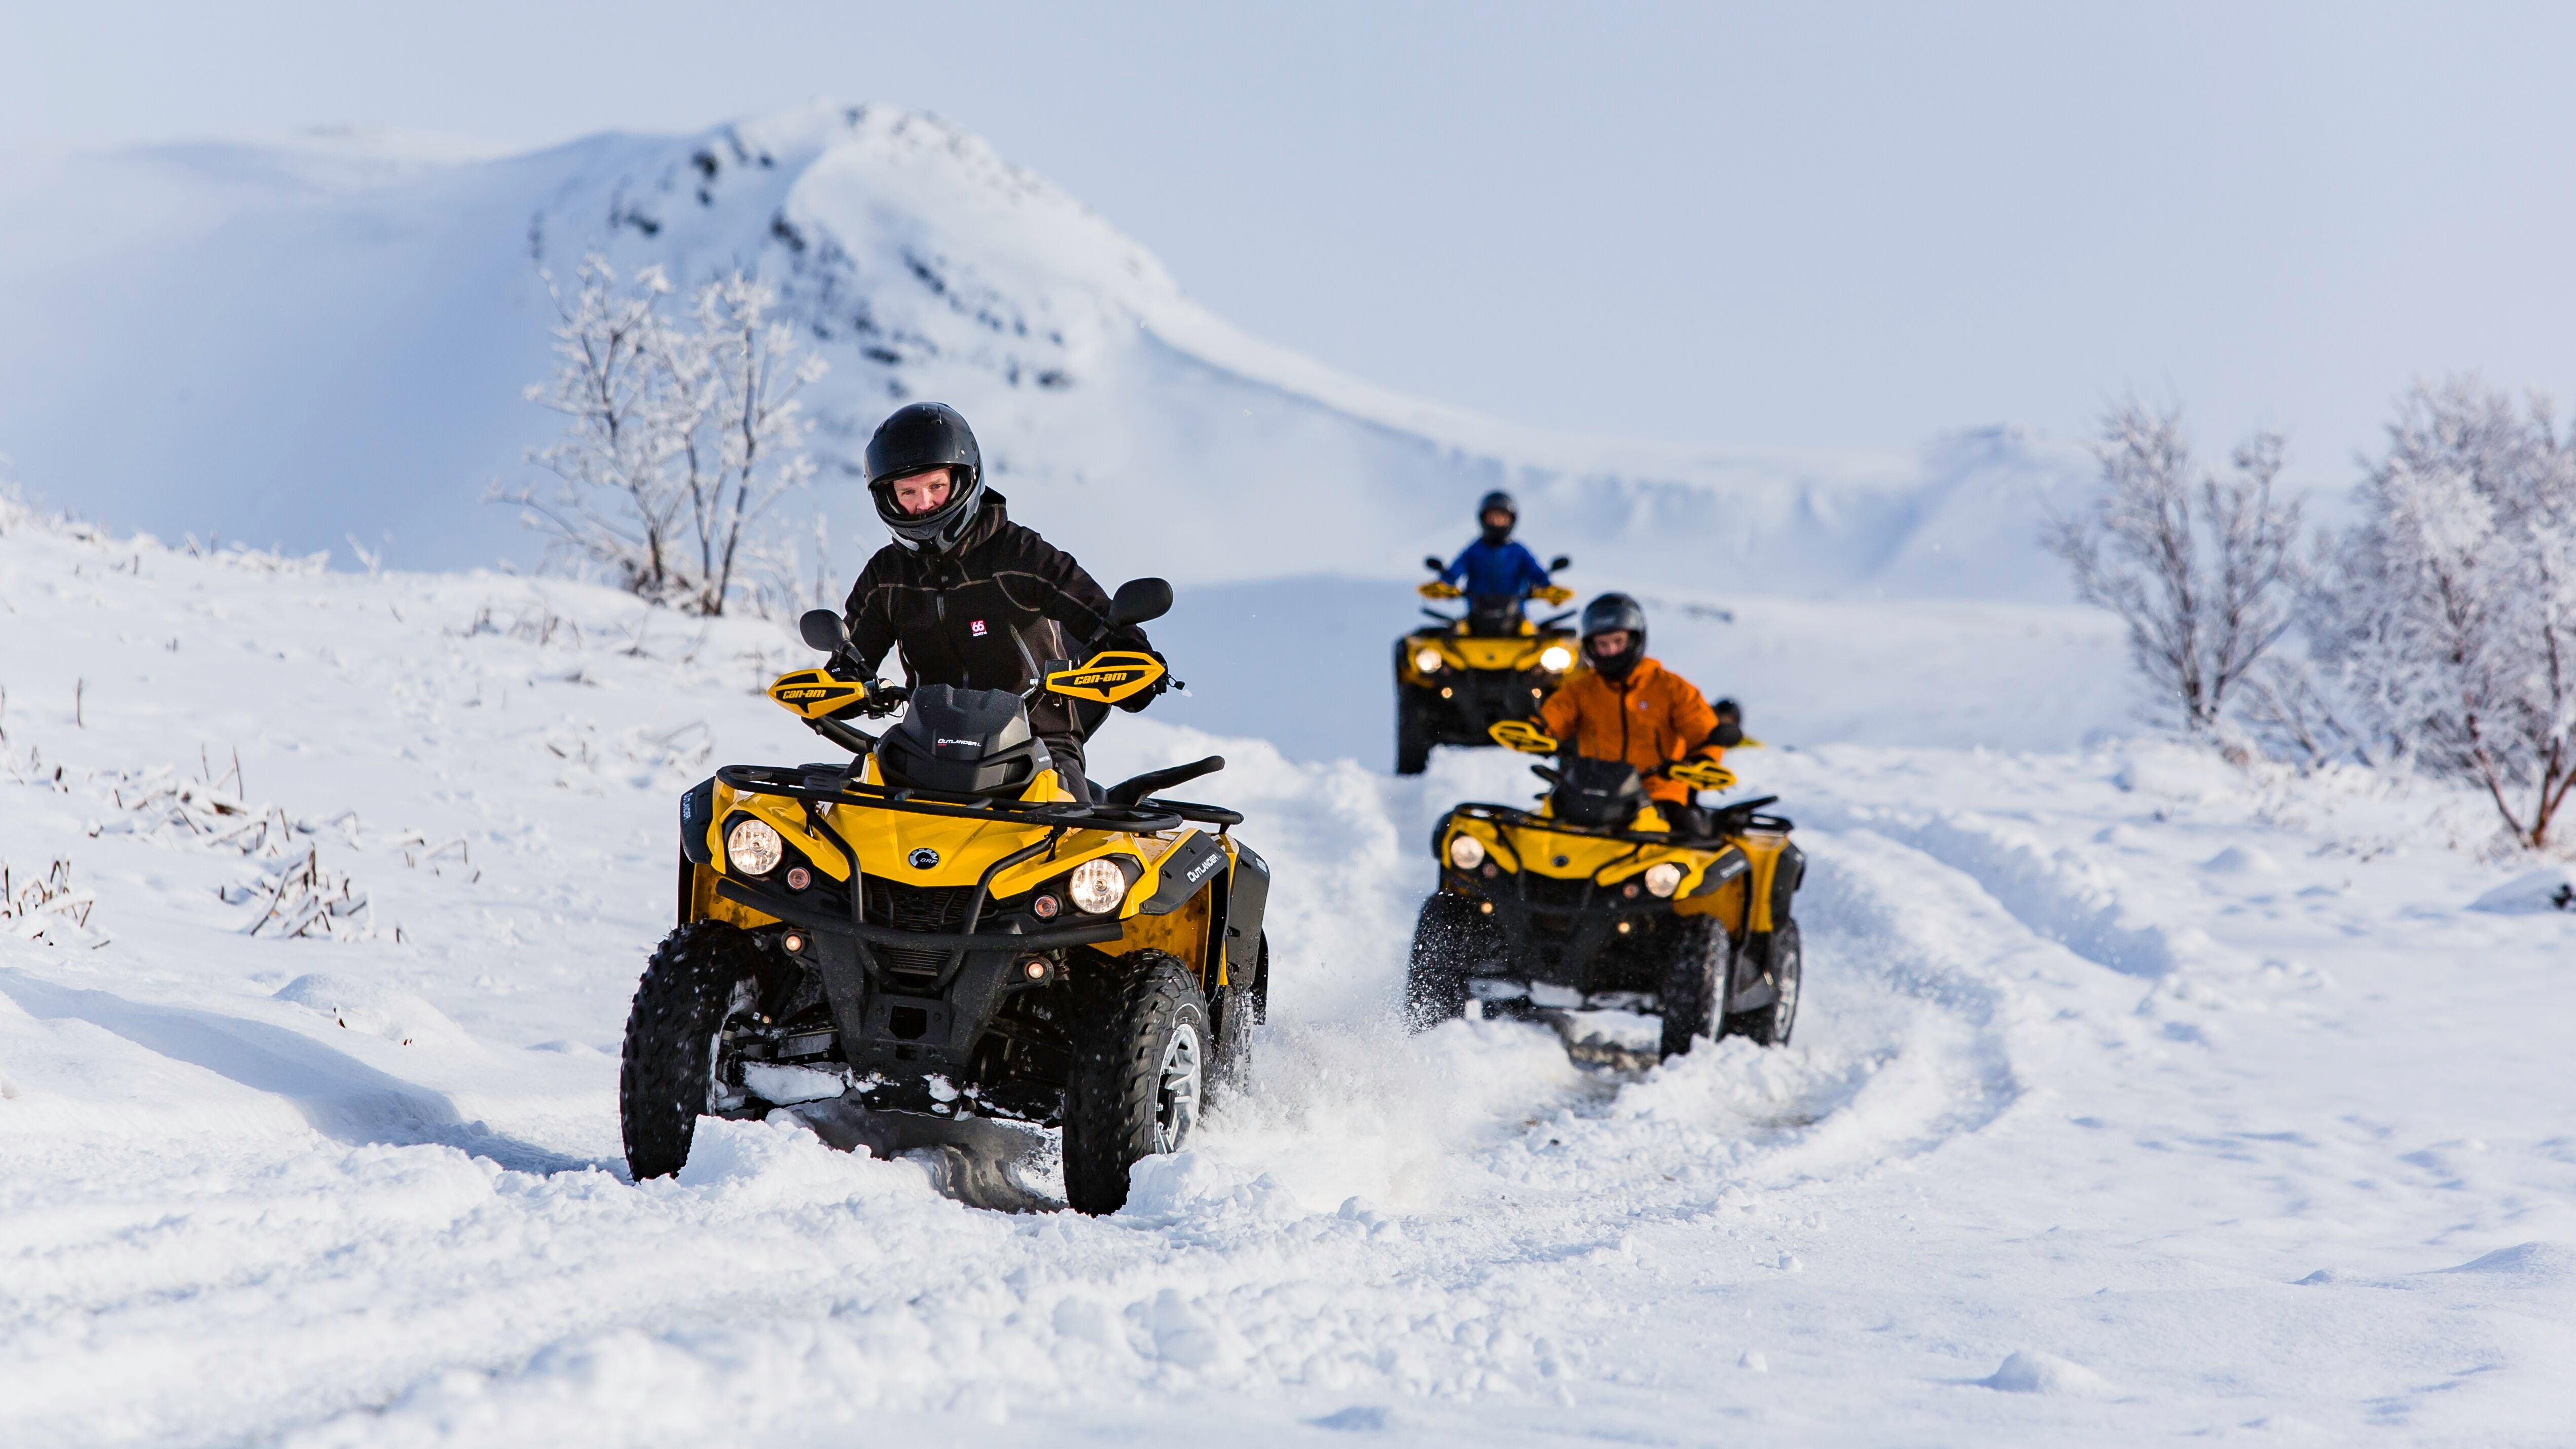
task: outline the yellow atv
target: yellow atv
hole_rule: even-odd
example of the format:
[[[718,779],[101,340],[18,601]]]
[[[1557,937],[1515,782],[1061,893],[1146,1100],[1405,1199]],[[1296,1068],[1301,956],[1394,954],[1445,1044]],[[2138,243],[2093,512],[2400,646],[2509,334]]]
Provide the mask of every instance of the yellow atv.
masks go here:
[[[1482,746],[1491,743],[1488,732],[1498,722],[1532,715],[1578,661],[1579,645],[1574,631],[1563,627],[1571,612],[1535,622],[1526,617],[1522,599],[1507,595],[1468,595],[1436,578],[1416,590],[1426,600],[1464,600],[1462,612],[1452,615],[1427,607],[1422,611],[1438,624],[1406,635],[1396,643],[1396,774],[1409,776],[1424,771],[1432,745]],[[1554,606],[1572,598],[1569,589],[1551,585],[1532,594]],[[1559,555],[1549,566],[1551,573],[1571,567],[1571,560]],[[1438,558],[1425,558],[1435,575],[1445,567]]]
[[[802,620],[803,638],[831,661],[779,677],[770,696],[856,758],[844,764],[725,767],[682,798],[677,927],[652,955],[633,1002],[621,1070],[621,1116],[627,1160],[637,1180],[675,1172],[687,1161],[698,1116],[754,1118],[788,1107],[836,1145],[881,1152],[970,1138],[988,1120],[1061,1127],[1065,1196],[1081,1212],[1108,1213],[1125,1204],[1133,1162],[1186,1144],[1207,1094],[1240,1083],[1266,995],[1266,863],[1229,833],[1241,815],[1155,795],[1224,766],[1218,756],[1150,773],[1076,800],[1028,723],[1027,704],[1044,692],[1105,706],[1155,686],[1165,669],[1147,653],[1099,652],[1081,666],[1053,660],[1029,696],[927,685],[907,691],[858,678],[839,616],[817,609]],[[1109,627],[1145,622],[1169,609],[1170,586],[1147,578],[1117,591]],[[846,721],[909,706],[880,739]]]
[[[1615,1010],[1660,1014],[1660,1058],[1683,1053],[1698,1039],[1740,1034],[1764,1045],[1786,1044],[1795,1021],[1804,960],[1791,900],[1804,875],[1804,856],[1789,840],[1791,821],[1762,811],[1776,796],[1747,801],[1707,814],[1657,805],[1627,762],[1572,758],[1533,770],[1549,785],[1537,810],[1464,803],[1443,816],[1432,835],[1440,888],[1421,907],[1408,967],[1407,1014],[1417,1030],[1460,1016],[1474,1000],[1483,1014],[1549,1021],[1566,1034],[1578,1057],[1634,1065],[1634,1054],[1577,1040],[1572,1012]],[[1494,730],[1497,742],[1533,753],[1554,753],[1557,743],[1523,722]],[[1670,773],[1688,783],[1718,785],[1715,765],[1676,765]]]

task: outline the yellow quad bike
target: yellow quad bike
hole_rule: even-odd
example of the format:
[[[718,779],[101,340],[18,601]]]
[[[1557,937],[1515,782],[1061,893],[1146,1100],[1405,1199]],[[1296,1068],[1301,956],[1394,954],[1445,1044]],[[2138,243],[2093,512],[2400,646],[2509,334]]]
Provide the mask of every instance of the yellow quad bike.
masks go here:
[[[1593,1010],[1649,1012],[1661,1015],[1660,1059],[1685,1052],[1698,1040],[1740,1034],[1766,1046],[1786,1044],[1794,1024],[1803,973],[1801,937],[1790,907],[1806,868],[1787,819],[1763,812],[1777,797],[1763,797],[1715,810],[1704,835],[1691,835],[1646,795],[1636,769],[1625,762],[1571,758],[1533,769],[1549,786],[1536,810],[1481,803],[1461,804],[1442,817],[1432,835],[1440,886],[1421,908],[1408,967],[1407,1013],[1417,1031],[1459,1016],[1476,1000],[1483,1014],[1549,1021],[1566,1035],[1578,1058],[1631,1066],[1638,1055],[1577,1040],[1570,1012]],[[1497,742],[1532,753],[1555,753],[1557,743],[1524,721],[1496,729]],[[1672,776],[1703,787],[1727,784],[1721,768],[1703,763],[1673,766]]]
[[[1395,647],[1396,701],[1396,774],[1421,774],[1433,745],[1485,746],[1495,723],[1532,715],[1573,668],[1580,652],[1575,632],[1563,627],[1571,612],[1535,622],[1526,617],[1522,600],[1508,595],[1464,595],[1454,586],[1435,579],[1419,586],[1417,592],[1429,600],[1463,600],[1462,612],[1452,615],[1427,607],[1421,611],[1437,623],[1399,638]],[[1532,595],[1552,605],[1570,601],[1572,591],[1552,585]],[[1549,566],[1551,572],[1571,568],[1571,560],[1559,555]],[[1438,558],[1425,558],[1435,575],[1445,567]]]
[[[1146,774],[1081,801],[1066,791],[1026,708],[1041,692],[1106,706],[1153,687],[1165,670],[1151,654],[1111,652],[1050,664],[1029,696],[928,685],[908,690],[859,679],[839,616],[816,609],[801,630],[831,661],[779,677],[770,696],[856,758],[841,764],[725,767],[682,798],[677,925],[652,956],[634,998],[621,1067],[621,1115],[626,1156],[636,1180],[675,1172],[687,1161],[698,1117],[757,1118],[787,1108],[835,1145],[880,1153],[1027,1135],[992,1123],[1061,1127],[1065,1196],[1081,1212],[1112,1213],[1126,1202],[1132,1164],[1187,1143],[1206,1095],[1239,1085],[1266,998],[1268,866],[1229,832],[1243,817],[1230,809],[1158,798],[1156,793],[1223,768],[1218,756]],[[1168,584],[1145,578],[1117,591],[1110,628],[1158,618],[1171,604]],[[909,705],[880,739],[846,722]]]

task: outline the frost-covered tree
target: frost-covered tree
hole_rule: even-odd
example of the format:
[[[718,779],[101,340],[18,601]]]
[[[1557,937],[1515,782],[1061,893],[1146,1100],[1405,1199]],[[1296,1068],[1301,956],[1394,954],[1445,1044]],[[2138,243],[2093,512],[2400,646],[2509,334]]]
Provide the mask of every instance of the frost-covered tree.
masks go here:
[[[813,428],[796,395],[827,370],[824,360],[805,352],[792,328],[772,318],[777,292],[767,284],[738,273],[706,285],[695,295],[695,330],[666,332],[670,354],[666,362],[678,391],[690,399],[692,422],[684,450],[685,478],[697,551],[697,611],[718,615],[735,585],[750,530],[787,491],[809,482],[816,468],[801,446]]]
[[[693,432],[692,401],[674,383],[668,361],[674,349],[660,304],[671,288],[661,269],[647,266],[623,286],[607,260],[594,254],[580,264],[577,290],[567,299],[551,274],[540,272],[559,317],[553,333],[558,364],[552,379],[526,389],[527,399],[566,417],[567,427],[558,441],[529,452],[529,461],[555,476],[555,485],[541,494],[534,486],[493,493],[494,499],[519,506],[528,522],[554,535],[558,546],[610,571],[621,585],[646,598],[667,602],[678,589],[675,530],[686,495],[674,487],[674,466]]]
[[[2045,542],[2071,568],[2080,598],[2115,612],[2126,625],[2131,656],[2161,704],[2194,733],[2216,725],[2233,690],[2286,630],[2298,570],[2292,549],[2299,527],[2299,506],[2274,499],[2272,485],[2281,465],[2282,439],[2259,432],[2238,446],[2227,479],[2196,467],[2176,409],[2158,413],[2132,397],[2107,412],[2095,450],[2103,471],[2104,492],[2089,514],[2053,523]]]
[[[623,285],[603,257],[583,261],[577,291],[568,299],[546,278],[557,307],[555,375],[527,390],[529,399],[568,418],[563,436],[528,457],[555,478],[552,487],[495,491],[570,554],[609,572],[621,585],[646,598],[715,616],[737,595],[746,554],[759,548],[756,527],[782,494],[809,481],[815,468],[801,447],[812,428],[796,396],[826,368],[774,314],[775,289],[740,272],[711,281],[696,290],[685,320],[664,315],[671,286],[660,269],[647,267]]]
[[[2525,406],[2467,376],[2412,389],[2390,427],[2387,448],[2358,492],[2361,520],[2342,540],[2320,595],[2325,606],[2315,631],[2316,654],[2382,731],[2403,739],[2422,768],[2472,782],[2488,794],[2514,838],[2535,847],[2547,844],[2552,824],[2576,783],[2576,432],[2562,439],[2550,401],[2535,392]]]

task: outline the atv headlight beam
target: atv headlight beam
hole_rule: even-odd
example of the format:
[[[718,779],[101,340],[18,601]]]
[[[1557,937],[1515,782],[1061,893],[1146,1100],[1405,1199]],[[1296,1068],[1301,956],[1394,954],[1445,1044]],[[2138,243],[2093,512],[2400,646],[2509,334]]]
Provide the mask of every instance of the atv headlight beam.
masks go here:
[[[1129,879],[1114,860],[1099,858],[1079,864],[1069,875],[1067,892],[1078,909],[1088,914],[1099,915],[1114,910],[1124,898],[1129,888]]]
[[[1658,898],[1669,898],[1675,893],[1683,877],[1682,868],[1669,860],[1649,866],[1643,874],[1644,883],[1648,891]]]
[[[1558,645],[1551,645],[1542,651],[1538,661],[1542,670],[1552,673],[1562,673],[1572,665],[1574,657],[1571,652]]]
[[[749,875],[764,875],[776,868],[784,857],[784,841],[771,825],[756,819],[744,819],[735,823],[726,836],[727,863],[732,868]]]
[[[1448,855],[1452,864],[1459,869],[1472,871],[1485,862],[1488,853],[1484,844],[1474,836],[1462,833],[1452,837],[1448,847]]]
[[[1425,674],[1437,673],[1442,667],[1444,662],[1441,656],[1436,650],[1427,647],[1417,651],[1412,659],[1418,671]]]

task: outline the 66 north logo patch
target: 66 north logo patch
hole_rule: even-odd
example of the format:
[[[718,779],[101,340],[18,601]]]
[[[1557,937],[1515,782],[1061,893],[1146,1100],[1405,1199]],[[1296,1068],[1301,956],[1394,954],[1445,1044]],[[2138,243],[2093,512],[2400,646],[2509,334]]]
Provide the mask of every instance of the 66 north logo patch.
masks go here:
[[[970,636],[980,638],[987,636],[987,626],[985,620],[977,619],[969,622]]]

